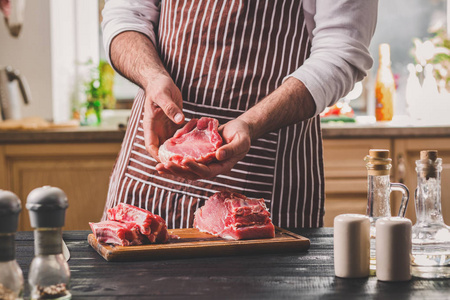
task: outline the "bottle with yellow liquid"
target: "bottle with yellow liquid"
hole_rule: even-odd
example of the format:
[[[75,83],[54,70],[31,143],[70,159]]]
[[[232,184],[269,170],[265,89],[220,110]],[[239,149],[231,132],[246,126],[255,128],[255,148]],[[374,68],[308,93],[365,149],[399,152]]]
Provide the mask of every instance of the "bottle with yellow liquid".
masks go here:
[[[396,88],[393,74],[391,68],[390,52],[390,48],[389,44],[379,44],[379,67],[377,73],[375,88],[375,94],[376,104],[375,115],[377,121],[391,121],[393,117],[393,107],[395,95]]]

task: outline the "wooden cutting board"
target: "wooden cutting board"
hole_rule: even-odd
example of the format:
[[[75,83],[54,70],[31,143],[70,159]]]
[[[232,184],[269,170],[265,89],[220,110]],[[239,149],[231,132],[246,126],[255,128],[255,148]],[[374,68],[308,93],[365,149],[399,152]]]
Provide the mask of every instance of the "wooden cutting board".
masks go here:
[[[276,227],[276,234],[274,238],[265,239],[243,240],[227,240],[205,233],[203,233],[193,228],[168,230],[170,234],[179,236],[179,239],[171,239],[168,243],[133,246],[121,246],[99,243],[93,234],[89,234],[88,239],[89,244],[107,261],[135,261],[178,258],[202,257],[213,256],[225,256],[249,254],[264,253],[297,252],[309,250],[311,240],[281,228]]]

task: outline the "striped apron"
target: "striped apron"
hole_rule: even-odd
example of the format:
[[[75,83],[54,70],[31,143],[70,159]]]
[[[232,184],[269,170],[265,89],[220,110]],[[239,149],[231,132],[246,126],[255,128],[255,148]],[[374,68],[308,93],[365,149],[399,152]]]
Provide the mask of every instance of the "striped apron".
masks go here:
[[[187,120],[204,116],[216,118],[221,125],[236,118],[281,85],[283,78],[298,68],[310,54],[310,41],[304,20],[302,1],[272,0],[241,0],[219,1],[162,0],[158,32],[160,55],[165,66],[182,93],[183,99],[183,111]],[[167,175],[159,175],[155,169],[156,161],[145,151],[143,127],[144,93],[140,90],[134,102],[128,128],[110,180],[106,209],[124,202],[144,208],[163,217],[170,228],[181,228],[192,227],[195,210],[217,191],[227,190],[239,192],[251,198],[263,198],[270,210],[274,224],[283,227],[323,227],[324,201],[324,186],[320,118],[316,117],[266,134],[252,143],[251,149],[243,160],[237,163],[231,171],[212,180],[191,181]]]

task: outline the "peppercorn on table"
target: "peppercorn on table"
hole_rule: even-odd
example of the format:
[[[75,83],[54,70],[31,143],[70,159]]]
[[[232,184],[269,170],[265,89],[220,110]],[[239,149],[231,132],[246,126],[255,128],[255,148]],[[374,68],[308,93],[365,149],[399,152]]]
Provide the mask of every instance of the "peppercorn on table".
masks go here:
[[[307,252],[198,258],[161,260],[130,262],[106,262],[87,242],[88,231],[67,231],[62,234],[71,254],[69,262],[71,273],[70,291],[73,299],[110,299],[188,298],[200,299],[278,299],[282,298],[321,299],[359,298],[364,299],[446,299],[450,293],[450,279],[428,280],[415,278],[407,282],[380,282],[373,276],[361,279],[342,279],[334,276],[333,255],[333,228],[322,228],[318,229],[289,229],[294,232],[310,239],[311,247]],[[17,232],[16,237],[16,253],[17,260],[24,273],[25,281],[27,280],[29,267],[34,254],[33,237],[32,232]],[[29,287],[26,283],[25,298],[29,299]]]

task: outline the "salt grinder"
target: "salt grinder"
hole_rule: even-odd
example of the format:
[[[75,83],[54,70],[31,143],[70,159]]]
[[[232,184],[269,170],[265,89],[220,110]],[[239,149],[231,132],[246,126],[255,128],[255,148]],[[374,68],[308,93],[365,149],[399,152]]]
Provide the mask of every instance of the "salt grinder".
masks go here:
[[[23,295],[24,281],[22,272],[15,258],[15,234],[17,230],[18,220],[19,214],[21,210],[21,203],[17,196],[13,193],[5,190],[0,190],[0,299],[22,299]]]
[[[360,278],[369,276],[370,270],[370,220],[368,216],[356,214],[342,214],[334,218],[334,258],[335,274],[337,277],[350,278]]]
[[[69,290],[70,272],[69,267],[62,254],[62,228],[64,225],[65,215],[65,211],[68,206],[67,198],[65,194],[61,189],[55,187],[45,186],[31,191],[27,198],[26,207],[29,211],[31,225],[34,229],[34,236],[35,256],[31,264],[28,278],[31,291],[31,299],[72,299]]]
[[[387,217],[385,218],[381,218],[376,221],[376,230],[377,234],[376,241],[376,275],[378,280],[385,281],[407,281],[411,279],[411,234],[412,224],[409,219],[401,217]]]

